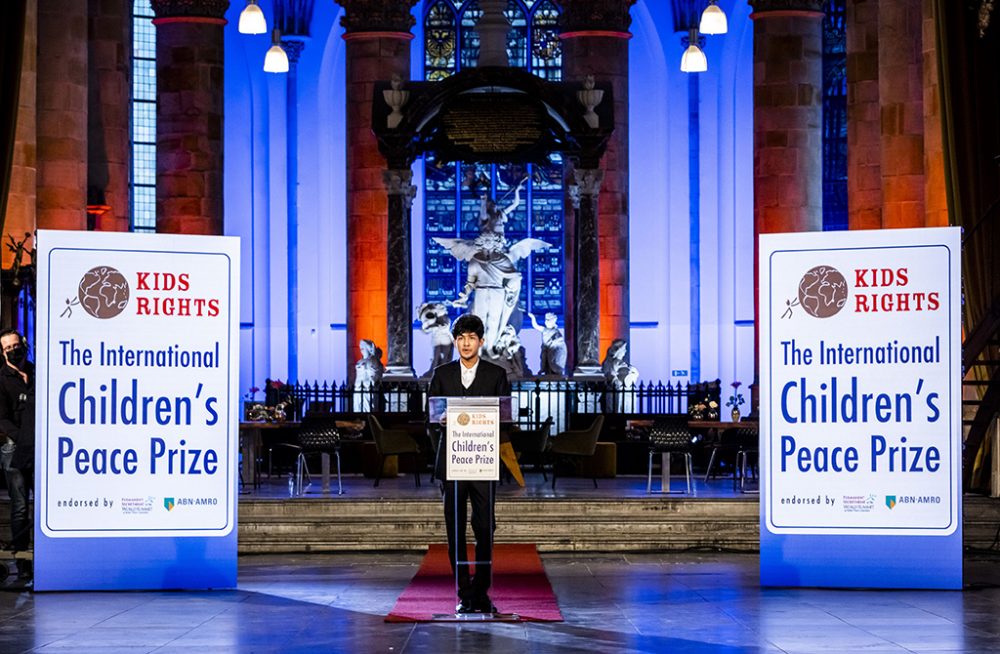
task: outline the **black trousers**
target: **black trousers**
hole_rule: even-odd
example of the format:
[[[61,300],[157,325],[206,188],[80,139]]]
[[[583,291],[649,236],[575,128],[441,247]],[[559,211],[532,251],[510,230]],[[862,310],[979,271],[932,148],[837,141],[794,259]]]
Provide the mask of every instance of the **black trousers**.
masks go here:
[[[458,582],[459,596],[463,601],[485,598],[491,582],[491,572],[493,537],[496,524],[494,515],[495,481],[449,481],[444,483],[444,514],[448,538],[449,558]],[[466,538],[467,504],[470,500],[472,505],[471,522],[474,535],[476,539],[474,577],[470,578],[469,566],[467,560],[467,542]]]

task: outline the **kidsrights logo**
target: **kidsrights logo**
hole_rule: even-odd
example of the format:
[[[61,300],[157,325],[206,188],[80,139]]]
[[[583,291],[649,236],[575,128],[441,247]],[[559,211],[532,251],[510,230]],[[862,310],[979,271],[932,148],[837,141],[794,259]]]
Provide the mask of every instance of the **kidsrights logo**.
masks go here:
[[[88,314],[99,319],[108,319],[113,318],[121,314],[129,303],[130,289],[128,282],[123,274],[113,267],[107,266],[98,266],[85,273],[78,286],[78,302]]]

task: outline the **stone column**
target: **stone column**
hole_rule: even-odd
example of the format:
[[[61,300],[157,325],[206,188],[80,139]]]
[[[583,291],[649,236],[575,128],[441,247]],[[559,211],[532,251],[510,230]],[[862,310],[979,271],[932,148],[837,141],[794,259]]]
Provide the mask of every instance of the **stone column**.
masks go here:
[[[758,296],[759,274],[757,266],[758,238],[760,233],[822,231],[822,24],[824,0],[750,0],[754,26],[754,297]],[[758,306],[755,302],[755,352],[759,342]],[[759,363],[759,356],[755,355],[755,371]]]
[[[882,224],[881,133],[879,98],[878,0],[846,0],[846,25],[848,153],[848,221],[851,229],[880,229]]]
[[[599,278],[595,278],[595,288],[600,287],[600,302],[593,308],[599,312],[600,324],[598,349],[603,353],[615,338],[630,339],[629,259],[629,123],[628,42],[631,37],[629,30],[631,19],[629,12],[636,0],[564,0],[561,37],[563,48],[563,79],[567,81],[581,80],[589,74],[596,79],[611,82],[614,99],[614,130],[600,165],[605,180],[598,207]],[[578,330],[589,317],[576,313],[576,307],[589,304],[589,300],[575,297],[573,323]],[[576,353],[577,369],[589,364],[590,354],[578,349]],[[568,265],[567,269],[577,268],[577,277],[589,275],[588,271],[578,269],[584,264],[582,259]],[[588,339],[590,335],[576,334],[576,344]],[[585,200],[581,197],[581,215]]]
[[[881,124],[882,226],[887,228],[924,226],[925,222],[924,173],[923,77],[921,59],[923,55],[922,24],[922,3],[909,0],[878,0],[879,39],[878,46],[879,80],[879,96]]]
[[[600,376],[601,329],[599,309],[601,305],[601,246],[599,232],[599,200],[604,171],[600,169],[578,169],[574,171],[575,190],[570,193],[576,209],[576,281],[574,298],[576,363],[574,377]]]
[[[297,65],[306,43],[302,40],[294,38],[282,39],[282,46],[289,60],[289,69],[286,79],[286,143],[287,161],[286,165],[287,243],[286,251],[287,283],[288,375],[289,380],[294,381],[298,380],[297,360],[298,346],[298,260],[297,253],[298,231],[298,206],[297,201],[298,179],[297,78]]]
[[[936,14],[937,3],[933,0],[923,0],[923,55],[922,60],[923,80],[924,157],[926,226],[948,226],[949,222],[945,181],[945,170],[939,77]]]
[[[28,1],[25,8],[23,45],[15,129],[8,194],[6,198],[6,211],[3,217],[3,233],[12,235],[18,240],[35,230],[36,224],[37,163],[36,130],[37,99],[36,86],[38,59],[37,54],[37,4]],[[13,263],[14,253],[3,247],[2,258],[2,268],[10,268]]]
[[[86,229],[87,181],[88,71],[87,22],[87,3],[79,0],[38,0],[37,134],[37,227],[49,229]]]
[[[95,229],[102,231],[129,231],[130,98],[132,21],[129,3],[89,0],[89,130],[88,143],[89,159],[87,201],[89,214],[96,217]]]
[[[411,224],[411,207],[417,188],[411,184],[412,173],[409,168],[401,169],[391,169],[383,171],[383,180],[388,196],[387,247],[387,257],[390,264],[387,269],[387,368],[383,378],[388,381],[415,378],[412,362],[412,330],[413,318],[412,287]]]
[[[353,382],[354,364],[361,356],[358,341],[363,338],[371,339],[381,347],[385,345],[387,333],[387,268],[402,263],[387,261],[388,235],[388,201],[381,177],[386,166],[371,128],[372,100],[375,82],[391,79],[394,74],[409,80],[411,28],[415,22],[409,11],[417,0],[337,0],[346,9],[342,21],[346,45],[347,237],[347,322],[348,374]]]
[[[223,123],[224,63],[223,28],[226,23],[224,16],[229,4],[229,0],[151,0],[157,32],[157,205],[157,232],[219,235],[223,233]]]

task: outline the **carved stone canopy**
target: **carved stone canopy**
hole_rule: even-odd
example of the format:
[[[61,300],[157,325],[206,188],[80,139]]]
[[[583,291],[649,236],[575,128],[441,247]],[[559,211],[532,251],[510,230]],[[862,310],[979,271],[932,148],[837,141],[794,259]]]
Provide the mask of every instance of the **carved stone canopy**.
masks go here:
[[[374,90],[372,123],[381,151],[392,168],[403,168],[424,152],[434,152],[438,161],[473,161],[485,163],[516,163],[543,162],[551,152],[560,152],[587,168],[596,168],[613,129],[613,102],[611,84],[599,82],[595,86],[604,92],[602,102],[592,108],[598,118],[596,129],[586,120],[587,108],[578,99],[578,92],[585,90],[584,81],[550,82],[520,69],[503,67],[481,67],[468,69],[437,82],[404,82],[401,88],[409,92],[409,100],[403,109],[402,119],[392,128],[387,127],[392,109],[383,98],[383,91],[391,89],[390,82],[377,83]]]
[[[335,0],[346,10],[340,22],[347,34],[370,32],[408,32],[415,24],[415,19],[410,12],[411,8],[416,4],[418,0]]]
[[[189,18],[206,18],[223,19],[230,4],[229,0],[151,0],[151,7],[157,19],[182,17]]]
[[[630,8],[637,0],[563,0],[561,4],[563,12],[560,18],[562,32],[591,31],[605,31],[628,32],[631,23]]]
[[[825,0],[748,0],[754,15],[758,15],[770,12],[783,11],[797,11],[818,12],[822,13],[824,10]]]

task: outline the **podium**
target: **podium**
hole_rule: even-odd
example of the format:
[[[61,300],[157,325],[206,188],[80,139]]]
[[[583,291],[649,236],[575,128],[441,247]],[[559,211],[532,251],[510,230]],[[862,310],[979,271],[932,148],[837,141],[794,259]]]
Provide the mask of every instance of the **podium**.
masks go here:
[[[500,437],[501,422],[512,422],[511,397],[448,397],[429,399],[429,414],[431,422],[444,424],[438,450],[438,469],[443,471],[446,488],[444,506],[455,593],[460,605],[474,609],[470,612],[459,612],[435,615],[435,620],[462,621],[503,620],[516,621],[520,618],[515,614],[505,614],[494,611],[486,592],[492,584],[492,558],[495,523],[494,511],[496,483],[499,479],[501,458]],[[474,560],[469,561],[466,540],[467,504],[470,499],[472,503],[472,526],[476,541]]]

